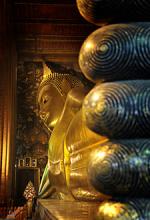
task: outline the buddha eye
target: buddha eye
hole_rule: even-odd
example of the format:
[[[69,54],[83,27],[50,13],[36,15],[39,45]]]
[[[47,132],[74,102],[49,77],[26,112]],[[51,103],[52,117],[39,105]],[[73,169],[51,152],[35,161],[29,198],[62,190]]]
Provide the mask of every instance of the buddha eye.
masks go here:
[[[44,96],[42,100],[43,104],[46,104],[48,100],[48,97],[46,96]]]

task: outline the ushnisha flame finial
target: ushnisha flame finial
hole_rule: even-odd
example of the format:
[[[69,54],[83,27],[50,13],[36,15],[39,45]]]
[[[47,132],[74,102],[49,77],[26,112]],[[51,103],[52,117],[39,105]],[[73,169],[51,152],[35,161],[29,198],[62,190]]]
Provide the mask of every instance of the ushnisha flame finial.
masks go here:
[[[45,79],[46,81],[47,78],[52,76],[54,74],[52,72],[45,62],[43,62],[43,81]]]
[[[41,83],[49,79],[54,79],[58,77],[60,77],[61,74],[54,72],[49,68],[47,64],[43,61],[43,78]]]

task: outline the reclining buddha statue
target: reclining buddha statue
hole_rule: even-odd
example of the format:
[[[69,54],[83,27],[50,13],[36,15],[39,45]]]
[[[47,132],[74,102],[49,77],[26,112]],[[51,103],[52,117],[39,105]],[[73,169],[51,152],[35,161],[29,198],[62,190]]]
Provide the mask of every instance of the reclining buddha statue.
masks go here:
[[[119,24],[110,24],[100,28],[93,32],[84,42],[81,48],[79,56],[79,64],[82,72],[88,80],[96,84],[94,88],[90,91],[79,81],[76,85],[74,76],[62,74],[49,73],[43,79],[40,86],[38,95],[41,117],[50,130],[54,127],[49,144],[49,153],[48,164],[45,170],[41,184],[39,195],[43,198],[47,196],[54,198],[86,200],[106,200],[100,204],[95,219],[100,220],[150,220],[150,214],[150,115],[150,42],[150,4],[148,0],[134,0],[130,1],[114,0],[77,0],[77,4],[80,12],[88,21],[100,25],[107,24],[114,19],[114,21],[118,20]],[[44,70],[51,71],[44,65]],[[126,22],[120,23],[120,20]]]
[[[89,130],[84,124],[82,120],[81,110],[82,102],[89,89],[88,90],[87,81],[85,86],[85,81],[74,75],[61,73],[53,73],[45,63],[43,64],[44,74],[43,79],[40,85],[38,93],[39,114],[44,124],[51,133],[48,151],[48,162],[43,175],[39,191],[39,198],[54,198],[72,200],[76,199],[87,200],[93,200],[102,199],[102,194],[96,191],[89,182],[89,178],[87,174],[87,167],[92,153],[92,149],[96,149],[100,143],[105,141],[107,139]]]

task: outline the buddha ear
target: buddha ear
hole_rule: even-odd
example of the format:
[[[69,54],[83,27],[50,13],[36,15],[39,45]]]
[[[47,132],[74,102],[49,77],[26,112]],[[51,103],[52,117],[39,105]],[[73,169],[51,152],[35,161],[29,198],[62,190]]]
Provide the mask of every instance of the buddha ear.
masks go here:
[[[64,78],[63,79],[61,83],[61,89],[63,92],[63,93],[67,95],[70,90],[71,90],[71,86],[69,82],[69,81]]]

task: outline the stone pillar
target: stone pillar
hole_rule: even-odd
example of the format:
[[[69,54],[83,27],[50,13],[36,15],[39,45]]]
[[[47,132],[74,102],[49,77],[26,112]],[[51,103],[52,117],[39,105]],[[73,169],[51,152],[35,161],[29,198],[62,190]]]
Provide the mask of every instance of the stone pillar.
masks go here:
[[[15,90],[16,88],[16,56],[15,45],[13,39],[13,30],[11,22],[12,21],[11,12],[11,2],[8,0],[1,0],[0,3],[0,200],[10,198],[12,195],[12,179],[12,175],[14,164],[15,147],[14,143],[15,131],[15,114],[16,104],[15,100],[16,94]]]

